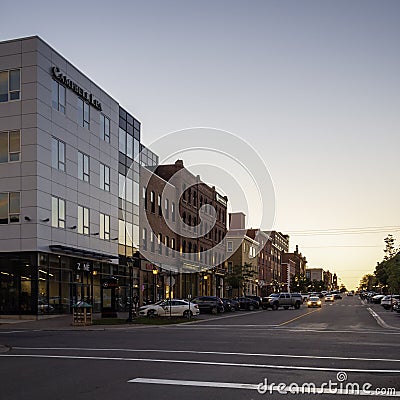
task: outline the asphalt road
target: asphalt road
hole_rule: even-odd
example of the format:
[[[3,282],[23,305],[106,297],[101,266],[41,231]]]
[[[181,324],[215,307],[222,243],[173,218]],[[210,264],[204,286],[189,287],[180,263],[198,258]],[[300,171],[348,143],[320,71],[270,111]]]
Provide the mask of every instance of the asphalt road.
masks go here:
[[[203,321],[171,326],[126,327],[101,331],[48,331],[32,330],[0,331],[0,344],[7,346],[0,350],[0,400],[37,399],[97,399],[154,399],[238,399],[287,398],[350,399],[362,394],[364,398],[388,398],[381,393],[395,389],[400,398],[400,331],[379,325],[368,309],[357,297],[347,297],[332,304],[323,304],[322,309],[309,309],[304,306],[299,310],[291,310],[240,312],[211,316]],[[375,395],[366,395],[368,390]]]

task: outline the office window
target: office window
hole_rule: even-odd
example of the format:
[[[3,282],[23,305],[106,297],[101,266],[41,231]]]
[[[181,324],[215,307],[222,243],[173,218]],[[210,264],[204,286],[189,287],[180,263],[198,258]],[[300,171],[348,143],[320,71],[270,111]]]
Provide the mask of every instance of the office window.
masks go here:
[[[158,238],[158,250],[159,254],[162,254],[162,250],[163,240],[162,235],[163,234],[159,233]]]
[[[6,102],[11,101],[20,100],[20,69],[14,69],[16,70],[2,71],[0,73],[0,102]]]
[[[173,201],[171,204],[171,216],[172,222],[175,222],[176,215],[175,210],[175,204]]]
[[[147,210],[147,188],[145,187],[142,188],[142,193],[144,205],[144,209]]]
[[[168,219],[169,219],[169,200],[167,199],[165,199],[165,218]]]
[[[151,212],[155,213],[155,192],[153,191],[152,190],[150,198],[151,206]]]
[[[142,246],[143,250],[147,250],[147,229],[145,228],[143,228],[142,235]]]
[[[228,272],[229,274],[233,273],[233,262],[228,262]]]
[[[60,170],[65,172],[66,163],[65,150],[65,143],[58,139],[54,137],[52,137],[52,167]]]
[[[233,243],[232,241],[228,241],[227,244],[227,250],[228,252],[232,252],[233,250]]]
[[[126,151],[126,155],[132,159],[133,157],[133,136],[132,136],[129,134],[127,134],[126,137],[126,145],[127,143]]]
[[[110,169],[109,167],[105,165],[100,163],[100,187],[101,189],[109,192],[110,190]]]
[[[0,224],[16,223],[20,222],[20,192],[6,192],[4,193],[0,193]]]
[[[52,88],[52,105],[53,109],[54,109],[61,112],[65,114],[66,104],[66,92],[65,87],[54,80],[53,79]]]
[[[119,174],[119,197],[123,199],[125,198],[125,176],[121,174]]]
[[[89,156],[85,154],[78,151],[78,178],[86,182],[89,182]]]
[[[78,206],[78,233],[88,235],[89,233],[89,209],[85,207],[81,206]]]
[[[65,228],[65,200],[52,196],[52,226],[58,228]]]
[[[78,124],[88,129],[90,129],[90,108],[89,104],[82,100],[83,99],[78,98]]]
[[[162,205],[162,200],[161,195],[158,195],[158,204],[157,202],[158,208],[158,215],[161,216],[162,216],[162,208],[161,203]]]
[[[0,163],[15,162],[20,161],[21,146],[20,139],[20,130],[16,131],[10,131],[0,132]]]
[[[109,143],[110,141],[110,119],[103,114],[100,113],[100,135],[101,139]]]
[[[100,213],[100,239],[107,240],[111,239],[110,238],[110,216],[105,214]]]

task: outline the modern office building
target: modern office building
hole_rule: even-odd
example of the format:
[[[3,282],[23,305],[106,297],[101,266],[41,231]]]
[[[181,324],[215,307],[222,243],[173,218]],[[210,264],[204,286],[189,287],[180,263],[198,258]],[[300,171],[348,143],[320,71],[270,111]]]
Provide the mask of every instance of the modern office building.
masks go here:
[[[102,290],[113,281],[118,282],[113,293],[118,306],[122,308],[127,304],[129,272],[133,270],[134,289],[139,290],[139,269],[131,264],[139,244],[139,163],[133,161],[142,149],[140,164],[157,165],[158,157],[140,143],[140,123],[102,89],[41,39],[37,36],[0,42],[0,314],[33,315],[43,312],[70,312],[71,306],[79,300],[85,300],[94,305],[94,311],[100,311],[101,300],[105,306],[111,299]]]

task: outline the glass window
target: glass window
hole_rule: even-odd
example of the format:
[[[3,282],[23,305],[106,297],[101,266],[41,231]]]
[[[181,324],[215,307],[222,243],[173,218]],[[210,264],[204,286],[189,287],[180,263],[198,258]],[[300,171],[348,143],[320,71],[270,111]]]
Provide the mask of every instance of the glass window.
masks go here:
[[[110,216],[105,214],[100,213],[100,239],[107,240],[111,239],[110,238]]]
[[[19,68],[14,70],[0,72],[0,102],[4,102],[16,100],[20,100],[20,72]]]
[[[54,137],[52,139],[52,167],[58,169],[62,171],[65,171],[65,143],[61,141]]]
[[[233,243],[232,241],[228,241],[227,244],[227,250],[228,252],[232,252],[233,250]]]
[[[155,213],[155,193],[153,190],[151,193],[150,203],[151,201],[151,212],[154,213]]]
[[[0,193],[0,224],[8,224],[8,193]]]
[[[52,89],[52,106],[54,109],[59,111],[65,114],[66,102],[66,91],[64,86],[53,80]]]
[[[126,155],[131,158],[133,158],[133,136],[132,136],[129,134],[127,134],[127,144]]]
[[[89,156],[85,154],[78,151],[78,178],[86,182],[89,182]]]
[[[110,122],[109,118],[102,114],[100,114],[100,135],[102,139],[103,140],[109,143],[110,141]]]
[[[171,214],[172,222],[175,222],[175,204],[176,203],[172,202],[171,207]]]
[[[123,220],[119,220],[119,236],[118,234],[119,239],[118,240],[119,244],[124,245],[125,245],[126,242],[125,237],[125,222]]]
[[[167,199],[165,199],[165,218],[168,219],[169,219],[169,200]]]
[[[78,98],[78,121],[79,125],[84,127],[88,129],[90,129],[90,108],[89,104],[82,100],[83,99]]]
[[[126,132],[121,128],[119,128],[119,151],[123,153],[124,154],[126,154]]]
[[[12,131],[8,132],[0,132],[0,163],[20,161],[20,151],[21,153],[20,144],[20,131]]]
[[[139,205],[139,184],[137,182],[133,182],[133,202],[135,205]]]
[[[18,192],[10,192],[9,195],[9,222],[11,223],[15,223],[20,221],[20,193]]]
[[[123,199],[125,198],[125,176],[121,174],[119,174],[119,197]]]
[[[100,163],[100,187],[101,189],[106,191],[110,191],[110,169],[109,167],[105,165]]]
[[[126,178],[126,200],[132,203],[133,201],[133,182],[130,178]]]
[[[65,200],[52,196],[52,226],[54,227],[61,228],[65,228]]]
[[[147,250],[147,229],[145,228],[143,228],[142,235],[142,244],[143,250]]]
[[[158,195],[158,215],[161,216],[162,216],[162,208],[161,203],[162,205],[162,200],[161,195]]]
[[[89,209],[85,207],[81,206],[78,206],[78,233],[88,235],[89,233]]]

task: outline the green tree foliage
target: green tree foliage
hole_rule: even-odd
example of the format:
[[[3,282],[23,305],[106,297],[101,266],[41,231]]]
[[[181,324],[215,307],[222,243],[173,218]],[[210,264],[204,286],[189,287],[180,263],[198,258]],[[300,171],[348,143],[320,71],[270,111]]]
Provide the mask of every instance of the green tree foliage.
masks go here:
[[[375,286],[385,287],[390,292],[400,293],[400,254],[399,250],[395,248],[395,240],[392,235],[388,235],[384,240],[385,244],[384,255],[383,261],[377,263],[374,274],[375,276]]]
[[[292,277],[291,282],[291,291],[294,292],[300,292],[305,293],[309,291],[309,286],[311,285],[311,281],[303,274],[297,274]]]
[[[367,274],[365,275],[364,275],[360,282],[360,289],[370,291],[372,291],[373,287],[375,287],[377,283],[377,278],[372,274]]]
[[[231,273],[228,273],[225,279],[226,283],[232,287],[233,289],[237,289],[239,293],[245,294],[245,290],[246,284],[249,280],[255,277],[256,272],[251,264],[246,263],[243,265],[235,265]]]

